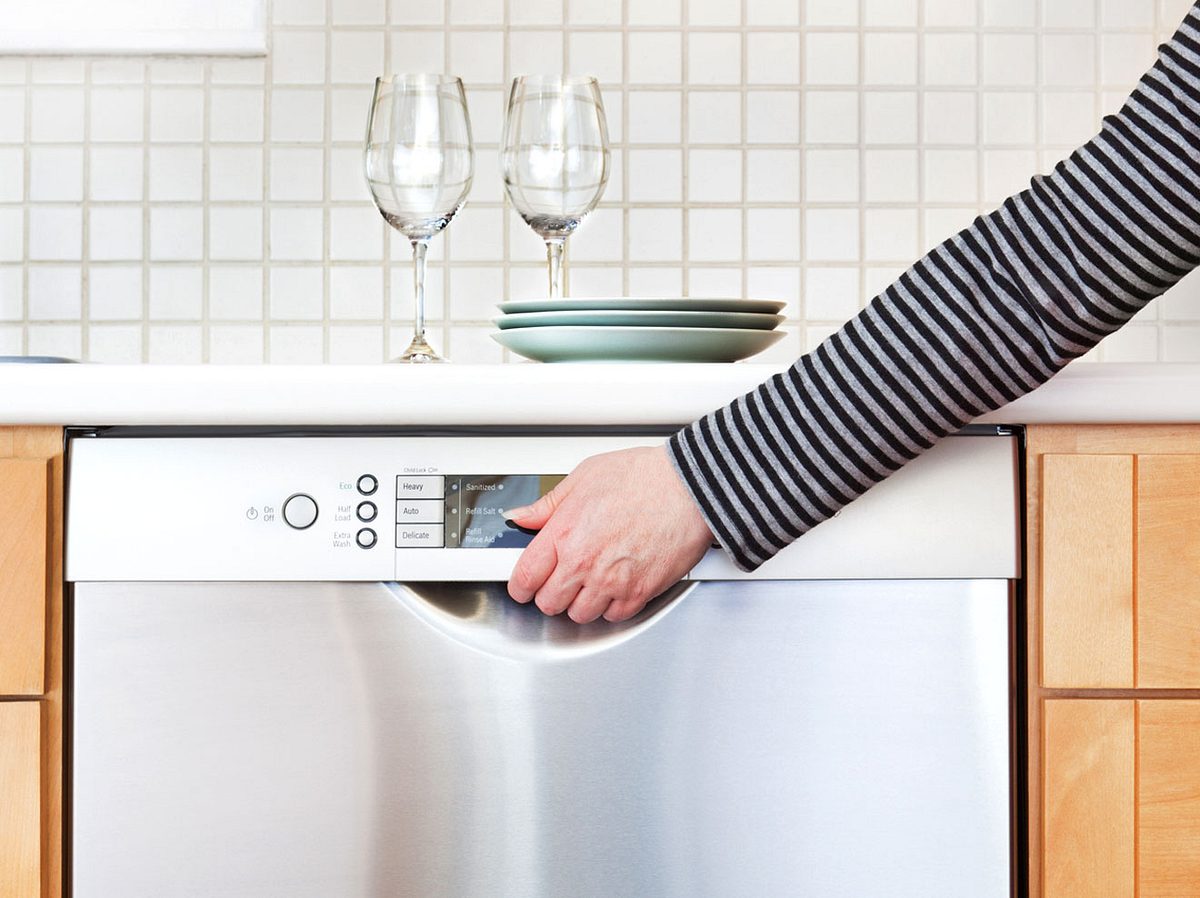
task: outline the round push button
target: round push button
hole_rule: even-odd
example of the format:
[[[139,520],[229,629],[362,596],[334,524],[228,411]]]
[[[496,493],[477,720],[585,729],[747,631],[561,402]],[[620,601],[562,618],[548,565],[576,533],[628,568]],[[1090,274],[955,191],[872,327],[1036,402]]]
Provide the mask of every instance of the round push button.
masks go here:
[[[364,474],[359,477],[357,483],[357,489],[360,494],[368,496],[374,494],[378,488],[378,481],[375,476],[368,474]]]
[[[368,528],[363,528],[358,531],[356,535],[356,541],[359,546],[364,549],[372,548],[377,543],[377,536],[375,530]]]
[[[282,515],[285,521],[292,528],[302,530],[311,527],[318,517],[318,505],[310,495],[300,493],[292,495],[284,502]]]
[[[356,513],[360,521],[366,522],[370,522],[374,520],[378,513],[378,509],[374,502],[368,501],[363,501],[357,506]]]

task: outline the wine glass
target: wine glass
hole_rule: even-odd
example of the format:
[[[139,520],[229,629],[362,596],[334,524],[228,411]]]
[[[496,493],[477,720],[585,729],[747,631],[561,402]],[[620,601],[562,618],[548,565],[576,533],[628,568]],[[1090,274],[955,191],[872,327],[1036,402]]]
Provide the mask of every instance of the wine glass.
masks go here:
[[[365,174],[374,202],[388,224],[410,239],[413,251],[415,296],[414,337],[397,362],[445,362],[425,338],[424,294],[425,262],[429,239],[446,227],[463,205],[473,178],[473,151],[470,125],[463,86],[460,78],[435,74],[408,74],[377,77],[370,110],[364,156]]]
[[[597,204],[608,181],[610,166],[606,120],[597,79],[589,77],[530,75],[513,79],[502,140],[501,166],[509,198],[523,219],[546,242],[549,271],[549,294],[552,299],[562,298],[561,271],[566,239]]]

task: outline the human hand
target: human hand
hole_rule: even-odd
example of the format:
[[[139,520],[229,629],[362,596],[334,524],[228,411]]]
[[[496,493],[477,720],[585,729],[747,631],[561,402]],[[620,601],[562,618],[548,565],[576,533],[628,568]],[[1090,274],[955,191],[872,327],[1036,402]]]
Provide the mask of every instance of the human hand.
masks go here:
[[[520,603],[534,602],[547,616],[565,612],[575,622],[586,623],[603,616],[607,621],[622,621],[638,613],[649,600],[682,578],[699,560],[712,543],[712,534],[670,461],[665,446],[621,450],[588,458],[546,495],[530,506],[509,510],[505,517],[523,527],[540,531],[519,558],[508,583],[509,594]]]

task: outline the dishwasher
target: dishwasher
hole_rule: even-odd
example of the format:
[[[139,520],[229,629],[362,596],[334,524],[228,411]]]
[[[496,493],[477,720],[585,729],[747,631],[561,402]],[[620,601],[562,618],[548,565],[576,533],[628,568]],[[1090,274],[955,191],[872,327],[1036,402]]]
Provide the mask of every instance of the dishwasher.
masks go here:
[[[509,600],[504,583],[530,534],[507,526],[501,512],[541,496],[588,454],[663,441],[662,432],[366,429],[294,431],[115,427],[71,432],[68,453],[68,865],[72,898],[863,898],[1008,898],[1019,893],[1019,707],[1013,653],[1019,631],[1019,433],[978,425],[945,440],[749,575],[713,549],[687,577],[628,622],[579,624]]]

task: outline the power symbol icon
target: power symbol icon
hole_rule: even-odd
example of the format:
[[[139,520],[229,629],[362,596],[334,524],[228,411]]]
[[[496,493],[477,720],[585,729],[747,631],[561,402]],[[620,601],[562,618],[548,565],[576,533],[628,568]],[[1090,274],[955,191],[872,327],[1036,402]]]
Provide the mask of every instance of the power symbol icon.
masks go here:
[[[257,519],[259,514],[258,510],[254,507],[247,508],[246,515],[247,519],[252,520]]]

